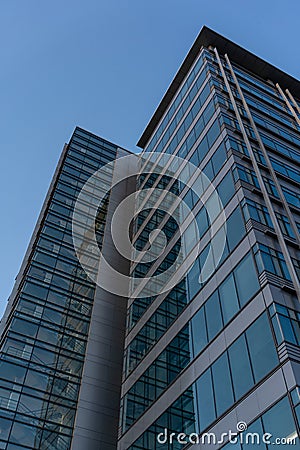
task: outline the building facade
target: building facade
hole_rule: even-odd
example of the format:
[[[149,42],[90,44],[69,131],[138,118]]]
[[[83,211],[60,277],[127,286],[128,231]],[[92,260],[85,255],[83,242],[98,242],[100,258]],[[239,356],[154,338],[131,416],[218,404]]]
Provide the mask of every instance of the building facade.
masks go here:
[[[149,288],[144,296],[136,295],[137,286],[128,286],[128,296],[122,299],[102,289],[89,279],[77,259],[72,240],[72,211],[80,190],[89,177],[103,165],[130,153],[77,127],[63,153],[1,324],[0,417],[0,448],[20,450],[31,448],[56,449],[142,450],[196,448],[234,449],[286,447],[287,442],[299,449],[300,401],[300,305],[300,256],[299,252],[300,208],[300,83],[292,77],[205,27],[200,33],[138,143],[143,150],[138,159],[139,174],[119,193],[109,195],[99,209],[95,226],[99,248],[109,248],[108,226],[117,203],[136,189],[143,194],[131,227],[131,239],[137,251],[149,250],[149,237],[157,228],[164,232],[165,244],[156,260],[139,259],[121,269],[138,280],[155,278],[175,265],[178,272],[180,248],[185,244],[187,258],[199,244],[199,253],[188,271],[169,290]],[[184,241],[179,224],[180,208],[171,214],[166,192],[182,200],[193,213],[198,229],[197,239],[188,233],[188,242]],[[181,182],[181,174],[188,163],[204,172],[207,181],[200,191]],[[217,200],[226,218],[226,234],[220,258],[214,242],[224,229],[217,212],[213,218],[208,209],[215,209]],[[181,158],[175,170],[168,170],[165,156]],[[208,257],[212,268],[206,277],[201,277]],[[155,209],[147,199],[156,194]]]
[[[64,148],[16,282],[1,323],[0,398],[0,449],[49,449],[58,450],[90,448],[107,448],[116,441],[117,433],[124,335],[126,319],[126,303],[104,293],[87,275],[80,264],[73,245],[72,228],[72,214],[77,197],[83,186],[95,171],[127,152],[119,147],[77,127],[69,143]],[[109,213],[109,206],[107,201],[100,205],[96,223],[97,241],[102,248],[105,235],[105,227]],[[104,399],[100,389],[111,394]],[[88,436],[88,446],[84,447]]]

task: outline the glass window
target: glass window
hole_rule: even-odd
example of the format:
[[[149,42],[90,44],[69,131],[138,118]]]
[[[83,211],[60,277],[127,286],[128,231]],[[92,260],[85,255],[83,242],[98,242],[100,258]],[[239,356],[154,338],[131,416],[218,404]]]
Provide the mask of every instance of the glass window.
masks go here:
[[[293,328],[296,338],[297,345],[299,345],[300,341],[300,329],[299,318],[296,322],[296,320],[292,320],[292,322],[291,320]]]
[[[219,289],[220,300],[221,304],[224,322],[225,324],[236,314],[239,309],[239,305],[233,275],[229,275],[220,286]]]
[[[199,94],[200,104],[201,102],[202,106],[208,97],[210,93],[210,87],[208,82],[203,89],[200,95]]]
[[[20,400],[18,404],[18,412],[22,414],[23,413],[33,416],[35,416],[35,418],[39,417],[43,418],[43,414],[45,411],[46,404],[42,398],[38,398],[22,394],[20,398]],[[58,408],[55,410],[57,411],[60,409]]]
[[[31,359],[35,362],[39,364],[48,366],[55,367],[57,358],[56,352],[55,354],[54,351],[49,351],[38,347],[34,347],[34,348]]]
[[[212,99],[210,101],[203,112],[203,115],[202,113],[204,124],[206,125],[211,118],[213,114],[215,111],[215,107]],[[212,138],[217,132],[216,127],[220,125],[219,124],[216,126],[212,125],[211,129],[212,128],[214,127],[213,133],[212,131],[210,137]]]
[[[53,268],[54,267],[55,267],[56,262],[56,258],[53,257],[47,254],[40,252],[36,251],[33,260],[41,264],[46,265]]]
[[[7,440],[9,435],[10,430],[12,423],[11,421],[4,418],[0,418],[0,439],[3,440]],[[1,442],[0,444],[0,448],[4,448],[5,447],[1,447]]]
[[[274,440],[278,437],[279,438],[285,438],[292,437],[296,435],[296,427],[293,418],[291,408],[289,401],[287,397],[285,397],[268,411],[262,417],[264,428],[267,432],[273,434],[272,440]],[[283,449],[287,447],[287,445],[276,445],[276,448]],[[275,446],[269,446],[273,448]]]
[[[19,383],[23,383],[26,371],[26,368],[10,363],[6,361],[0,361],[0,378],[7,379],[7,380]]]
[[[211,374],[211,370],[209,369],[197,380],[196,385],[197,397],[199,412],[199,416],[200,430],[204,430],[216,417],[215,407],[213,399],[214,398],[212,382]]]
[[[187,256],[193,248],[194,248],[198,241],[199,236],[198,234],[198,230],[196,222],[193,220],[187,228],[185,232],[182,236],[185,250]]]
[[[220,133],[220,127],[218,119],[215,120],[215,121],[208,131],[207,134],[208,143],[209,147],[211,147],[219,135]]]
[[[193,209],[195,203],[194,202],[193,193],[192,189],[189,189],[184,197],[184,199],[183,199],[185,203],[186,203],[189,208],[189,209]]]
[[[237,399],[244,395],[253,385],[254,381],[251,368],[246,342],[245,336],[243,335],[238,339],[230,346],[228,351],[232,376],[235,395]]]
[[[35,300],[35,303],[34,303],[30,301],[23,300],[21,296],[20,295],[20,299],[18,303],[17,310],[27,315],[33,316],[37,318],[41,318],[43,311],[43,306],[40,305],[38,300]]]
[[[297,341],[294,333],[294,329],[293,329],[291,320],[287,317],[282,315],[279,315],[279,319],[282,330],[284,337],[285,340],[294,344],[297,345]]]
[[[208,341],[207,338],[207,333],[206,328],[204,308],[202,307],[195,315],[192,319],[191,322],[192,335],[193,343],[193,348],[194,356],[198,355],[201,351],[206,345]]]
[[[231,172],[229,171],[222,180],[218,186],[217,189],[218,194],[223,204],[223,206],[225,206],[234,194],[235,190],[232,178]]]
[[[212,250],[214,258],[215,263],[214,272],[221,263],[226,259],[229,254],[228,243],[227,244],[226,234],[226,230],[224,230],[224,226],[221,226],[220,228],[215,234],[212,240],[211,239],[212,246]],[[220,253],[223,248],[223,252],[220,256]],[[225,236],[225,242],[224,239],[224,234]]]
[[[14,422],[12,429],[10,438],[11,442],[17,443],[18,444],[22,444],[31,448],[38,448],[39,446],[39,441],[40,431],[38,428],[20,423],[16,422]]]
[[[238,207],[237,207],[227,220],[227,238],[229,246],[230,251],[234,249],[234,248],[240,241],[241,240],[245,233],[244,221],[243,220],[240,208]]]
[[[227,353],[225,353],[220,357],[219,357],[212,367],[213,380],[215,396],[217,415],[221,415],[224,411],[232,405],[234,401],[232,386],[232,382],[231,380]]]
[[[49,302],[53,302],[56,306],[57,305],[64,307],[66,304],[68,300],[68,298],[66,294],[63,294],[56,291],[49,290],[48,300]]]
[[[246,332],[246,336],[250,354],[254,376],[256,383],[260,380],[278,364],[278,358],[267,315],[263,314],[254,322]]]
[[[212,163],[214,171],[214,172],[215,177],[223,165],[226,160],[226,154],[225,145],[223,141],[221,144],[215,152],[212,157]]]
[[[234,271],[235,275],[235,279],[239,298],[241,306],[244,306],[249,299],[257,292],[260,286],[259,283],[256,271],[251,253],[249,253],[239,264]]]
[[[210,179],[208,180],[213,180],[214,177],[213,166],[211,161],[209,161],[206,165],[203,170],[204,174]]]
[[[298,423],[300,426],[300,404],[295,407],[295,411],[297,418]]]
[[[206,136],[205,136],[200,143],[197,148],[197,151],[194,153],[197,153],[198,157],[198,160],[200,163],[208,152],[209,148],[208,143]]]
[[[209,340],[212,340],[223,327],[221,311],[219,297],[217,290],[208,299],[205,305],[205,309],[207,321],[208,335]]]
[[[39,329],[37,337],[38,340],[44,341],[48,343],[51,343],[51,345],[55,345],[55,346],[60,344],[61,334],[57,332],[59,331],[53,330],[52,330],[43,326],[40,326]]]
[[[36,324],[18,318],[14,318],[10,330],[24,335],[25,336],[35,337],[36,333],[37,333],[38,327]]]
[[[49,450],[55,449],[59,449],[61,448],[66,449],[70,448],[70,438],[65,436],[62,436],[54,432],[53,430],[49,431],[45,429],[44,429],[42,438],[41,443],[41,448]]]
[[[200,268],[198,259],[197,259],[191,269],[188,273],[187,277],[188,285],[189,300],[190,300],[197,294],[200,289],[201,286],[199,282]]]
[[[209,225],[208,215],[205,207],[202,207],[200,211],[197,213],[196,218],[199,234],[200,237],[202,237],[208,229]]]
[[[31,295],[40,299],[46,299],[48,291],[48,289],[44,287],[28,282],[26,282],[23,289],[23,293],[25,293],[29,295]]]
[[[262,442],[261,443],[264,432],[262,425],[261,419],[258,419],[250,425],[247,429],[247,433],[249,433],[249,435],[248,440],[244,440],[245,444],[243,446],[243,450],[264,450],[266,449],[266,445]],[[254,433],[251,436],[250,433]]]
[[[65,318],[62,313],[59,312],[55,310],[48,308],[44,308],[43,317],[43,319],[59,325],[63,325]]]
[[[28,370],[28,371],[25,383],[33,388],[41,390],[46,392],[51,389],[52,384],[50,383],[49,382],[49,376],[45,374],[40,373],[33,370]]]

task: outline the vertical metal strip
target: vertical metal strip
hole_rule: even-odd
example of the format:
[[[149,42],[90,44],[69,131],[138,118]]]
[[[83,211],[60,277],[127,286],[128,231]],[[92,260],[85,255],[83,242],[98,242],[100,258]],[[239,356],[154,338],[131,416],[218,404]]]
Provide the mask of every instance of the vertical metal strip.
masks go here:
[[[278,83],[276,83],[276,86],[280,94],[284,100],[288,108],[294,117],[298,125],[300,126],[300,119],[295,111],[295,110],[291,104]]]
[[[225,55],[225,58],[230,70],[231,74],[233,78],[242,101],[244,107],[246,111],[248,118],[253,129],[261,151],[262,151],[264,157],[269,171],[273,180],[279,195],[281,201],[283,205],[286,212],[294,233],[296,239],[299,246],[300,246],[300,238],[299,231],[294,218],[282,190],[281,186],[279,182],[275,171],[270,160],[268,153],[263,143],[258,130],[251,113],[242,91],[229,59],[227,55]]]
[[[286,92],[292,103],[300,115],[300,108],[294,97],[292,95],[288,89],[286,89]]]
[[[266,188],[258,165],[242,119],[239,112],[238,107],[233,94],[228,80],[220,58],[217,50],[215,47],[214,51],[227,89],[241,130],[247,147],[252,164],[256,174],[263,197],[271,218],[278,240],[282,252],[285,258],[290,275],[299,300],[300,302],[300,287],[298,278],[287,247],[278,221]],[[237,86],[239,86],[237,82]]]

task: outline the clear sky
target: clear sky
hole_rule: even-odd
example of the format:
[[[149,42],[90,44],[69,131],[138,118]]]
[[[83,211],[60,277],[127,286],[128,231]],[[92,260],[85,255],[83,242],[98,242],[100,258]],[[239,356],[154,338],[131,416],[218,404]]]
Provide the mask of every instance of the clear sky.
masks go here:
[[[129,149],[136,150],[134,146],[202,26],[206,25],[210,27],[296,77],[300,77],[299,49],[300,1],[296,0],[281,1],[277,0],[148,0],[53,0],[49,1],[31,0],[1,0],[0,5],[0,48],[1,62],[0,79],[1,183],[0,196],[1,206],[0,309],[1,316],[18,271],[63,145],[70,137],[76,124]]]

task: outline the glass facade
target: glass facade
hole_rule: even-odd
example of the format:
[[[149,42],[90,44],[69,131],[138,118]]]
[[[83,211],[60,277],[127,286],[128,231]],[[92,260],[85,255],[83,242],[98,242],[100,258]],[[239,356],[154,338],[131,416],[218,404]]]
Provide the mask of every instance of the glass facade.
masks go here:
[[[29,262],[22,276],[17,294],[13,300],[13,309],[6,323],[5,329],[1,337],[0,382],[1,387],[0,402],[0,449],[69,449],[72,437],[75,417],[95,292],[95,284],[91,282],[79,263],[73,245],[71,223],[72,212],[78,193],[88,178],[100,167],[116,158],[117,147],[77,127],[59,165],[53,189],[50,193],[39,229],[35,236]],[[98,242],[103,234],[101,225],[105,220],[105,204],[98,215]]]
[[[144,150],[139,185],[142,189],[160,182],[156,174],[154,184],[147,151],[177,155],[199,167],[213,183],[221,199],[227,218],[227,235],[223,255],[206,281],[199,283],[199,276],[211,246],[210,235],[211,224],[206,210],[207,204],[202,204],[194,190],[180,186],[178,194],[194,213],[199,230],[200,252],[187,276],[167,295],[132,300],[128,309],[129,325],[126,341],[121,407],[119,449],[186,449],[192,443],[177,434],[203,436],[218,427],[237,411],[240,418],[244,407],[249,431],[255,433],[269,433],[283,439],[281,449],[288,438],[298,439],[298,424],[297,419],[299,400],[292,402],[293,386],[279,388],[274,380],[274,395],[263,409],[253,397],[263,395],[267,385],[281,373],[299,347],[299,308],[297,299],[298,285],[291,274],[293,269],[299,278],[299,169],[300,147],[299,121],[274,84],[234,60],[231,67],[225,57],[208,48],[202,48],[167,106],[164,114],[148,139],[144,138]],[[151,219],[140,220],[135,230],[136,242],[143,247],[147,244],[146,234],[151,227]],[[220,443],[216,448],[257,448],[239,441],[235,443]],[[258,448],[273,448],[274,443],[259,443]],[[159,440],[159,435],[172,436],[162,444]],[[286,250],[292,259],[286,261]],[[155,157],[157,166],[162,156]],[[278,229],[283,239],[277,239]],[[249,418],[249,408],[254,410]],[[280,422],[283,413],[286,419]],[[172,306],[175,298],[177,307]]]
[[[297,81],[206,28],[199,37],[138,143],[144,149],[138,159],[138,172],[133,182],[143,199],[136,198],[136,213],[130,224],[131,243],[144,256],[130,263],[127,274],[139,280],[163,275],[173,266],[175,275],[180,271],[180,251],[184,246],[187,258],[200,247],[191,267],[173,286],[158,293],[146,285],[144,297],[136,296],[137,288],[133,285],[125,303],[126,324],[121,321],[121,310],[107,308],[100,323],[97,307],[97,286],[88,277],[78,261],[72,240],[72,214],[77,197],[87,179],[102,166],[128,152],[78,127],[63,153],[30,247],[30,252],[17,280],[2,327],[0,369],[0,450],[34,449],[145,450],[186,448],[208,434],[226,432],[229,424],[238,436],[236,442],[228,442],[228,435],[214,447],[221,449],[274,448],[274,439],[281,449],[291,438],[299,448],[300,393],[300,327],[300,235],[300,118],[298,102],[300,89]],[[125,337],[118,348],[123,365],[110,382],[117,390],[106,389],[104,403],[96,404],[103,374],[113,362],[113,327],[116,323]],[[175,197],[192,212],[199,233],[184,240],[179,223],[181,209],[176,207],[171,215],[167,210]],[[115,206],[109,192],[100,205],[95,223],[95,231],[99,248],[104,245],[109,213]],[[188,186],[180,180],[189,162],[205,174],[201,194],[194,188],[196,181],[191,173]],[[145,259],[157,228],[164,234],[165,243],[156,259]],[[273,442],[246,443],[237,425],[242,422],[255,437],[270,433]],[[120,423],[110,441],[104,434],[110,425],[109,396],[119,405],[112,415]],[[182,158],[173,174],[165,162],[164,155]],[[224,227],[216,201],[226,217],[226,235],[221,257],[218,252]],[[155,208],[148,205],[152,190],[156,193]],[[209,276],[202,276],[208,260],[210,265]],[[102,297],[109,306],[110,298],[106,292]],[[159,436],[167,436],[163,444]],[[173,195],[171,203],[166,192]]]

